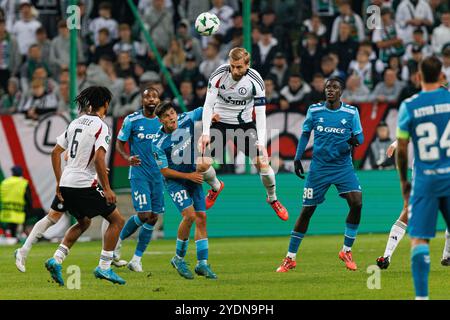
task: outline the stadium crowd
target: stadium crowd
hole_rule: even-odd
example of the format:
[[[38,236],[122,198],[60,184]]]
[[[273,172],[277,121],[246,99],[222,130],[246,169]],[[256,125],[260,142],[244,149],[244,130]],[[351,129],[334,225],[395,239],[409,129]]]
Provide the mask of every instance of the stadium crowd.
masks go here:
[[[256,0],[252,4],[252,67],[259,71],[265,81],[267,100],[267,111],[285,111],[305,113],[308,106],[324,99],[324,81],[331,76],[341,76],[346,82],[343,100],[354,105],[363,102],[386,102],[396,109],[400,101],[419,91],[420,85],[417,79],[417,64],[425,57],[435,54],[443,60],[443,71],[450,80],[450,12],[447,0],[374,0],[356,1],[344,0],[326,1],[322,0],[302,1]],[[36,119],[43,113],[69,110],[69,59],[70,35],[65,21],[68,0],[0,0],[0,114],[24,113],[27,118]],[[220,65],[226,62],[230,48],[243,45],[243,33],[242,0],[134,0],[164,63],[170,72],[188,109],[203,105],[209,75]],[[159,89],[162,100],[172,99],[178,105],[162,73],[155,56],[147,43],[126,1],[112,0],[106,1],[84,0],[78,2],[81,15],[78,42],[77,73],[78,92],[91,85],[107,85],[115,95],[109,112],[114,116],[124,116],[140,108],[140,88],[151,83]],[[221,24],[218,33],[211,37],[201,37],[194,31],[194,22],[198,14],[206,11],[214,13],[220,18]],[[370,5],[378,6],[371,12]]]

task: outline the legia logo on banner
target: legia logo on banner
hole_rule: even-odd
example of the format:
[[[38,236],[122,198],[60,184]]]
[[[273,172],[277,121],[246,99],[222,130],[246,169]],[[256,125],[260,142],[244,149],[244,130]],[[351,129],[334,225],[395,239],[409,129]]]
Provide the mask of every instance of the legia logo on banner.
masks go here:
[[[63,132],[70,122],[66,117],[60,114],[54,113],[46,115],[40,119],[35,129],[34,134],[34,142],[37,150],[44,154],[51,154],[52,150],[56,143],[56,137]]]

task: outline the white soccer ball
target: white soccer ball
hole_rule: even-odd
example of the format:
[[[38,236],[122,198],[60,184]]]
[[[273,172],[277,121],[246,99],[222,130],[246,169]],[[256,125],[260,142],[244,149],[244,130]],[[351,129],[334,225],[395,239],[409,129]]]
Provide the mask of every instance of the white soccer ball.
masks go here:
[[[215,14],[207,12],[202,12],[204,13],[199,14],[195,22],[195,29],[200,35],[205,36],[210,36],[216,33],[219,29],[220,25],[220,20]]]

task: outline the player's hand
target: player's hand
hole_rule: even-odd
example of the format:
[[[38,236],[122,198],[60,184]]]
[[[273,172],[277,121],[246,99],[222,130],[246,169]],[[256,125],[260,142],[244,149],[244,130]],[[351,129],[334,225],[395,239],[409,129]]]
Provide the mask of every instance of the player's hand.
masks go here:
[[[294,163],[295,170],[295,174],[300,178],[303,179],[305,178],[304,174],[304,170],[302,165],[301,160],[295,160]]]
[[[395,142],[391,144],[390,144],[388,148],[387,147],[386,155],[390,158],[392,157],[395,151],[397,146],[396,142]]]
[[[57,185],[56,188],[56,193],[55,191],[57,198],[58,198],[60,202],[64,202],[64,200],[61,194],[59,185]]]
[[[140,161],[139,155],[133,155],[128,158],[128,162],[130,166],[139,166],[141,163],[141,159]]]
[[[115,204],[116,202],[116,196],[114,192],[110,189],[106,190],[103,190],[104,194],[107,204]]]
[[[219,122],[220,120],[220,115],[216,113],[214,115],[213,113],[212,119],[213,124],[215,122]]]
[[[411,189],[411,183],[408,181],[401,181],[401,189],[403,198],[405,203],[408,203],[410,195]]]
[[[357,138],[353,134],[352,132],[351,137],[351,138],[347,140],[347,143],[350,145],[354,147],[358,147],[360,144]]]
[[[193,182],[198,184],[202,184],[203,182],[203,174],[198,172],[191,172],[193,173],[188,173],[188,179]]]
[[[206,148],[210,143],[210,136],[208,135],[202,135],[199,140],[198,144],[198,148],[202,155],[205,153]]]

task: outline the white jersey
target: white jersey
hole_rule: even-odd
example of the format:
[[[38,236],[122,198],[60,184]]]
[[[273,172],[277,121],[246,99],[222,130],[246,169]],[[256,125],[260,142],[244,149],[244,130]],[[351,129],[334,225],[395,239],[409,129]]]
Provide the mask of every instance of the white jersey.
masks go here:
[[[220,116],[220,122],[228,124],[239,124],[252,122],[253,108],[260,106],[265,106],[265,89],[264,82],[259,74],[256,70],[249,68],[246,74],[238,81],[233,80],[231,73],[229,64],[223,64],[212,73],[209,80],[208,89],[208,94],[212,95],[217,97],[214,106],[214,112]]]
[[[67,129],[64,133],[57,137],[57,144],[68,151],[68,160],[61,177],[60,186],[64,187],[79,188],[84,188],[93,186],[96,178],[96,172],[95,165],[93,160],[95,152],[101,147],[108,151],[110,140],[109,127],[97,116],[87,115],[83,115],[70,123]]]

